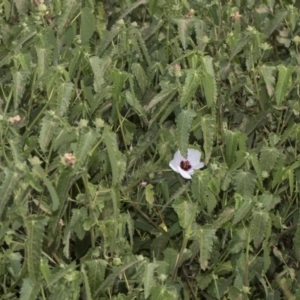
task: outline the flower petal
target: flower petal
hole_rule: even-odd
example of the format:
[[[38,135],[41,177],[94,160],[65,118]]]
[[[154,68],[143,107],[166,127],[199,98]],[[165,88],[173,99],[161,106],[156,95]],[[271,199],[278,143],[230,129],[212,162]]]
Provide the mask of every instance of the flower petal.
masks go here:
[[[178,162],[178,166],[182,160],[186,160],[186,158],[184,158],[181,154],[179,150],[178,149],[174,155],[173,161],[174,160]]]
[[[198,162],[197,164],[192,166],[193,169],[200,169],[204,167],[204,163],[202,162]]]
[[[184,169],[178,168],[178,170],[181,176],[185,178],[186,179],[191,179],[191,176],[190,171],[194,172],[193,171],[193,170],[186,171],[182,170]]]
[[[193,165],[197,164],[200,160],[201,156],[201,152],[195,149],[188,149],[188,159],[191,164],[192,165]]]
[[[180,172],[177,170],[181,169],[179,167],[179,163],[176,163],[178,162],[174,159],[171,161],[170,161],[169,165],[173,170],[174,171],[178,173]]]

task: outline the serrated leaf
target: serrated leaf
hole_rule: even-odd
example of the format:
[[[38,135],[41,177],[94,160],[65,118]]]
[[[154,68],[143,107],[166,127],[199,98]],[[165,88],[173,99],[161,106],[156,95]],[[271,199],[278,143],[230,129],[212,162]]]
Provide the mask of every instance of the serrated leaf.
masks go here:
[[[58,88],[58,107],[56,113],[59,116],[63,116],[68,110],[71,98],[73,93],[74,85],[72,82],[62,82]]]
[[[48,219],[43,216],[31,215],[24,220],[27,235],[25,248],[27,269],[28,270],[29,278],[35,283],[40,282],[40,261],[42,253],[42,246],[44,234],[44,229],[47,223]]]
[[[180,98],[180,104],[181,108],[184,108],[187,104],[191,102],[193,97],[195,94],[199,86],[201,81],[199,80],[201,79],[200,75],[198,71],[193,69],[191,69],[187,71],[187,74]]]
[[[38,140],[42,151],[45,153],[49,144],[53,137],[58,124],[58,122],[48,113],[47,112],[41,121],[41,129],[40,133],[39,138]]]
[[[207,185],[211,176],[211,175],[208,170],[205,170],[201,171],[197,171],[193,174],[192,179],[192,186],[191,184],[192,191],[192,195],[195,201],[196,201],[201,204],[202,208],[206,207],[207,201]]]
[[[252,217],[250,228],[250,234],[253,240],[255,248],[258,248],[261,244],[265,236],[267,225],[269,218],[269,216],[267,212],[263,211],[254,211]]]
[[[204,94],[207,102],[207,106],[212,109],[214,110],[215,108],[217,96],[217,88],[215,74],[213,66],[213,58],[209,56],[204,56],[202,60],[203,66],[204,66],[204,70],[201,74],[201,82],[204,90]]]
[[[192,203],[188,201],[183,199],[184,198],[180,198],[176,200],[175,200],[172,206],[176,212],[178,216],[180,225],[183,229],[187,229],[192,223],[194,218],[195,218],[195,205]]]
[[[63,3],[63,7],[62,11],[59,16],[57,21],[58,33],[60,36],[66,29],[66,27],[70,24],[68,24],[74,16],[78,8],[80,7],[81,3],[80,3],[76,0],[66,0],[61,3]]]
[[[105,260],[101,259],[96,259],[94,260],[89,260],[84,262],[84,263],[87,267],[87,274],[89,282],[92,295],[94,295],[100,283],[104,280],[107,267],[107,263]]]
[[[248,195],[246,194],[250,195],[253,194],[255,186],[256,176],[252,171],[237,170],[235,173],[234,178],[234,185],[235,191],[243,196]]]
[[[266,85],[267,91],[269,96],[271,97],[274,95],[275,77],[273,74],[276,69],[277,68],[273,66],[263,65],[259,67],[259,70],[263,78]]]
[[[79,136],[76,149],[74,155],[76,159],[76,162],[74,166],[74,171],[75,171],[82,167],[86,162],[86,160],[90,154],[91,149],[94,147],[97,142],[99,138],[99,133],[92,129],[82,128]]]
[[[106,82],[105,81],[104,77],[109,68],[111,64],[111,60],[109,57],[101,58],[101,60],[98,56],[94,56],[90,58],[90,63],[94,76],[94,88],[96,92],[100,93],[102,89],[102,85]]]
[[[146,200],[150,205],[150,207],[152,207],[154,202],[154,194],[153,185],[149,184],[148,184],[145,189],[145,194]]]
[[[281,24],[286,17],[288,13],[286,10],[277,10],[274,17],[269,26],[265,31],[266,36],[269,37]]]
[[[280,154],[280,153],[277,148],[264,146],[261,150],[259,160],[261,168],[263,171],[270,172],[274,167]]]
[[[145,267],[143,279],[144,289],[144,299],[147,299],[149,296],[151,292],[151,289],[154,284],[154,272],[158,265],[157,263],[147,263]]]
[[[246,216],[251,210],[253,206],[253,199],[249,196],[245,196],[243,199],[243,203],[238,207],[235,213],[234,218],[232,224],[233,225],[237,224],[239,222],[246,217]]]
[[[37,298],[38,294],[40,291],[40,284],[33,282],[30,278],[26,277],[23,281],[20,292],[20,300],[34,300]]]
[[[264,211],[268,212],[274,209],[277,204],[280,203],[281,200],[279,195],[269,193],[265,193],[259,196],[258,197],[259,202],[263,204],[264,210]]]
[[[193,230],[193,234],[192,239],[196,242],[198,247],[199,247],[199,260],[200,266],[202,270],[206,270],[208,267],[208,262],[211,256],[213,244],[217,239],[215,234],[216,230],[209,225],[207,225],[200,227],[200,226],[195,230]]]
[[[38,78],[40,78],[45,74],[49,71],[48,70],[50,63],[50,56],[51,52],[50,49],[49,49],[42,47],[36,47],[37,58],[38,63],[37,66]]]
[[[52,211],[56,211],[58,209],[60,202],[60,201],[56,192],[51,182],[48,178],[46,173],[45,172],[39,165],[35,165],[34,167],[33,165],[33,171],[34,175],[35,175],[42,179],[44,183],[48,190],[51,197],[52,203],[51,209]]]
[[[213,146],[216,130],[216,122],[214,117],[210,115],[204,115],[201,121],[201,127],[203,134],[204,144],[203,146],[205,154],[205,164],[207,165],[210,159],[212,152]]]
[[[261,185],[263,185],[263,183],[262,172],[261,167],[258,161],[257,155],[256,153],[252,153],[250,157],[250,160],[256,173],[257,177],[258,178]]]
[[[187,157],[187,151],[189,142],[190,128],[191,130],[192,121],[196,114],[193,110],[184,110],[177,116],[176,121],[177,125],[176,130],[176,138],[179,150],[183,157]]]
[[[85,7],[81,9],[81,14],[80,31],[81,43],[84,44],[89,41],[93,34],[95,29],[95,19],[92,8],[87,7]]]
[[[192,19],[185,19],[181,18],[183,19],[174,19],[174,22],[177,24],[178,28],[179,38],[183,47],[184,51],[187,48],[189,39],[190,39],[190,28],[192,27],[193,21]]]
[[[25,86],[30,73],[28,70],[23,69],[18,71],[12,70],[13,82],[14,109],[18,109],[20,103],[25,91]]]
[[[149,80],[142,66],[138,63],[133,63],[131,66],[132,73],[133,73],[142,92],[142,94],[144,94],[149,84]]]
[[[238,38],[236,41],[234,46],[232,50],[231,49],[231,54],[229,60],[231,61],[239,52],[243,50],[243,49],[251,38],[251,35],[247,32],[243,32]]]
[[[124,155],[118,150],[116,134],[110,131],[108,127],[105,127],[103,134],[104,142],[105,142],[109,158],[112,171],[112,184],[115,185],[121,181],[125,174],[126,166],[126,161]]]
[[[0,189],[0,220],[2,220],[2,215],[9,200],[11,195],[12,195],[14,189],[15,189],[19,182],[20,178],[22,178],[23,174],[18,170],[11,168],[4,168],[4,172],[5,176],[1,186]]]
[[[229,168],[230,167],[231,167],[235,160],[235,153],[237,149],[238,143],[238,132],[233,132],[229,130],[224,130],[225,140],[225,152],[226,162]]]
[[[279,72],[278,79],[276,86],[276,90],[275,92],[276,98],[276,102],[278,106],[285,100],[286,93],[289,86],[293,71],[293,68],[289,66],[287,67],[286,67],[283,65],[278,65],[277,68]]]
[[[296,231],[294,237],[294,252],[296,257],[299,262],[300,260],[300,218],[299,218]]]
[[[231,220],[235,212],[235,210],[231,207],[226,207],[222,213],[219,216],[217,220],[215,220],[214,224],[214,228],[217,229],[221,227],[224,224]]]
[[[150,102],[144,107],[146,112],[148,112],[153,108],[159,103],[163,101],[168,101],[168,100],[173,98],[177,92],[177,88],[173,85],[170,84],[168,88],[169,89],[164,89],[152,98]]]

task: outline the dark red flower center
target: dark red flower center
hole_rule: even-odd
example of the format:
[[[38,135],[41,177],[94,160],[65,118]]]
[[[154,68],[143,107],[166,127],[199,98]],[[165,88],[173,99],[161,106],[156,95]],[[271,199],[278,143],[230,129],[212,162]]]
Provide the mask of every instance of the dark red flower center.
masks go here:
[[[191,167],[191,166],[189,162],[190,161],[185,160],[187,161],[182,161],[180,162],[180,166],[183,170],[187,171],[192,168]]]

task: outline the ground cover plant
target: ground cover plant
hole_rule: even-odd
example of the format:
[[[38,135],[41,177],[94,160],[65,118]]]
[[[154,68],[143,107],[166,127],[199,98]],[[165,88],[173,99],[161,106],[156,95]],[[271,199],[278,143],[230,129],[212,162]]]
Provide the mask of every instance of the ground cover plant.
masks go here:
[[[300,83],[300,17],[297,1],[278,0],[139,0],[54,0],[44,1],[2,0],[0,4],[0,180],[0,299],[151,299],[155,300],[186,299],[300,299],[300,229],[299,225],[300,151],[299,99]]]

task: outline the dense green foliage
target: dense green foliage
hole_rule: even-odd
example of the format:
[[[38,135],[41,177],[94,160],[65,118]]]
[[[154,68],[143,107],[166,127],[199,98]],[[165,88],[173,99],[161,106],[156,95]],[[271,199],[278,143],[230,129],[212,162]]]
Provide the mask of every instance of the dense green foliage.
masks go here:
[[[215,0],[46,0],[43,4],[36,0],[1,0],[0,5],[0,144],[0,246],[0,299],[116,299],[120,300],[145,299],[161,300],[184,299],[300,299],[300,196],[300,142],[300,101],[300,11],[295,1]],[[190,180],[183,179],[168,166],[178,148],[186,156],[189,147],[200,150],[206,167],[196,171]]]

